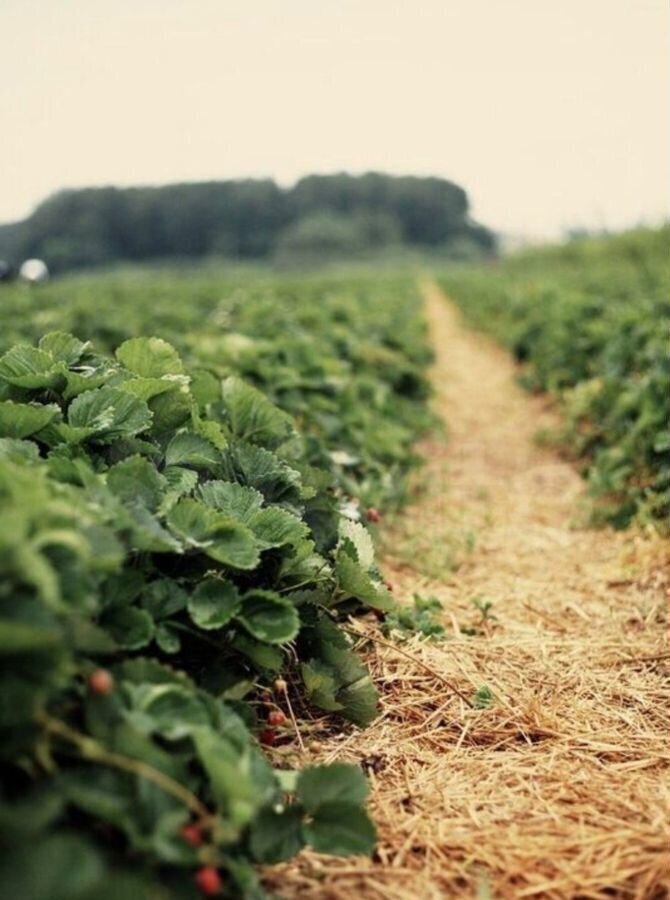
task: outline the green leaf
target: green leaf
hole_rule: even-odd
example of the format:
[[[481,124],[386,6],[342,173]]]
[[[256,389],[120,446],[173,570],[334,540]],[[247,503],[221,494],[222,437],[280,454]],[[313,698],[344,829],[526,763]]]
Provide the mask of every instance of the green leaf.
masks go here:
[[[110,443],[119,438],[132,436],[145,430],[151,426],[152,416],[146,403],[119,389],[107,387],[101,387],[78,396],[71,404],[68,413],[68,424],[75,428],[87,430],[89,435],[103,443]]]
[[[250,747],[241,752],[224,736],[204,728],[196,731],[193,737],[198,756],[208,776],[212,792],[217,804],[229,817],[232,824],[236,831],[248,824],[255,814],[269,799],[266,786],[257,776]]]
[[[279,811],[269,808],[263,809],[257,818],[253,821],[250,832],[249,845],[253,857],[257,863],[274,864],[290,858],[297,854],[303,847],[305,843],[302,828],[304,814],[301,808],[297,806],[287,806]]]
[[[38,462],[40,458],[38,445],[32,441],[13,438],[0,438],[0,459],[6,459],[16,463],[28,465]]]
[[[11,401],[0,401],[0,437],[22,439],[39,432],[50,423],[60,417],[61,413],[59,408],[56,404],[43,405],[15,403]]]
[[[140,377],[130,378],[116,385],[119,389],[128,393],[146,402],[155,397],[185,388],[187,390],[187,379],[182,376],[173,376],[162,378],[146,378]]]
[[[358,563],[367,573],[374,564],[374,547],[371,535],[363,525],[343,517],[341,517],[339,525],[340,540],[349,540],[355,549]]]
[[[486,709],[493,705],[495,701],[495,696],[491,690],[487,685],[483,685],[475,692],[473,699],[473,707],[477,709]]]
[[[129,650],[137,650],[149,644],[154,636],[154,623],[148,612],[131,606],[122,606],[106,611],[100,622],[120,647]]]
[[[150,462],[139,456],[133,456],[113,466],[107,474],[107,484],[113,494],[126,503],[142,502],[150,512],[155,512],[160,504],[166,484],[165,480]]]
[[[9,384],[29,389],[35,389],[51,387],[62,381],[61,369],[49,353],[27,345],[15,345],[0,358],[0,378]]]
[[[376,841],[375,829],[367,814],[357,806],[347,802],[333,802],[320,806],[310,823],[304,826],[304,835],[307,842],[315,851],[336,855],[364,854],[368,855],[373,852]]]
[[[204,629],[218,629],[229,623],[239,610],[241,602],[238,591],[234,584],[215,578],[207,578],[198,585],[188,601],[188,612],[195,624]]]
[[[198,487],[198,497],[207,505],[222,512],[228,516],[246,523],[251,515],[259,510],[263,503],[263,495],[252,488],[237,483],[218,480],[211,480]]]
[[[340,687],[334,669],[320,660],[314,659],[307,663],[301,663],[301,672],[308,697],[318,707],[327,711],[338,711],[342,709],[343,704],[337,700],[337,693]]]
[[[169,624],[160,623],[156,626],[155,639],[157,645],[164,653],[171,654],[178,653],[181,648],[181,640],[179,632],[173,629]]]
[[[168,342],[156,337],[148,338],[132,338],[120,345],[116,351],[116,357],[123,366],[130,371],[140,376],[148,378],[159,378],[166,375],[183,375],[183,365],[177,352]]]
[[[248,444],[238,444],[227,453],[229,465],[238,481],[259,491],[267,502],[276,503],[300,500],[302,484],[300,473],[281,460],[273,453],[263,448]]]
[[[45,334],[40,340],[38,346],[40,350],[45,352],[50,355],[55,362],[62,362],[65,366],[70,367],[78,363],[84,353],[90,348],[90,342],[82,342],[71,334],[58,331]]]
[[[242,598],[242,606],[237,618],[252,636],[261,641],[272,644],[282,644],[293,639],[297,635],[300,625],[298,614],[292,603],[274,592],[260,589],[247,592]]]
[[[308,812],[314,815],[323,804],[339,803],[362,804],[368,795],[368,782],[360,769],[355,766],[342,763],[336,763],[329,765],[322,765],[307,767],[301,771],[297,784],[297,796]]]
[[[180,390],[160,394],[151,398],[148,402],[148,406],[153,418],[151,435],[166,435],[181,427],[191,418],[193,405],[193,401],[188,391]]]
[[[144,727],[148,727],[152,733],[157,733],[168,740],[180,740],[191,735],[195,729],[211,726],[212,720],[209,710],[201,695],[182,685],[164,685],[142,685],[134,689],[135,709],[141,714]]]
[[[188,594],[171,578],[163,578],[152,582],[142,589],[140,601],[143,606],[155,621],[168,618],[186,607],[188,600]]]
[[[288,545],[297,546],[308,536],[309,530],[305,523],[296,516],[281,508],[275,506],[262,509],[250,516],[247,522],[262,549],[277,548]]]
[[[342,715],[350,721],[362,728],[367,727],[376,717],[378,713],[378,693],[369,675],[366,674],[340,690],[337,695],[338,700],[342,703]]]
[[[345,550],[341,549],[338,553],[336,564],[336,572],[339,589],[346,595],[354,598],[366,605],[383,611],[393,609],[393,600],[389,592],[382,584],[375,584],[370,577],[357,562],[353,560]]]
[[[168,444],[165,455],[166,466],[191,466],[195,468],[213,468],[221,463],[220,451],[205,438],[191,432],[186,431],[178,434]]]
[[[266,396],[255,388],[236,377],[230,377],[223,382],[222,393],[233,433],[238,439],[270,447],[277,447],[292,435],[294,428],[291,418],[268,400]]]
[[[187,498],[179,501],[168,515],[168,525],[173,532],[184,539],[188,546],[199,549],[208,556],[228,566],[238,569],[253,569],[259,563],[259,554],[253,534],[249,529],[242,525],[195,500]]]
[[[265,669],[271,672],[279,672],[283,666],[284,662],[284,656],[281,650],[277,647],[256,640],[241,633],[237,633],[234,637],[231,642],[234,649],[241,653],[253,662],[255,666],[261,669]]]

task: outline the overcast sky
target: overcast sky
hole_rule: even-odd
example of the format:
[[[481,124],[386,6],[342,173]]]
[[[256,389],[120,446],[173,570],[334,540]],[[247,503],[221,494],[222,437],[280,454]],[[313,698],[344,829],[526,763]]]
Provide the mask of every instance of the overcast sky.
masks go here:
[[[546,235],[571,225],[618,227],[670,214],[670,2],[664,0],[314,0],[0,0],[0,222],[21,217],[49,193],[63,187],[105,184],[135,184],[248,176],[272,176],[287,184],[305,173],[344,170],[440,174],[461,183],[471,195],[474,214],[486,224],[517,232]]]

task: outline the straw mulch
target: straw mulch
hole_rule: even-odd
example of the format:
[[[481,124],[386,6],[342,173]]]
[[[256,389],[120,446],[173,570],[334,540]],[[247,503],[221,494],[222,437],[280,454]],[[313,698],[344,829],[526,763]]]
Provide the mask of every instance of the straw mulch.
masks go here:
[[[443,602],[448,637],[439,642],[378,643],[379,633],[372,621],[354,625],[376,639],[363,643],[382,698],[382,716],[365,732],[348,729],[335,733],[327,718],[305,728],[303,761],[339,759],[358,762],[368,773],[373,786],[371,807],[380,832],[375,859],[333,859],[308,852],[267,872],[266,885],[283,898],[382,898],[412,900],[452,897],[502,898],[661,898],[670,896],[670,657],[665,633],[669,550],[654,534],[589,530],[578,525],[582,483],[571,467],[534,443],[534,431],[552,420],[545,401],[528,396],[514,385],[512,364],[500,349],[462,328],[455,312],[431,285],[426,286],[427,311],[438,356],[433,373],[438,407],[448,424],[449,440],[434,439],[423,446],[429,464],[423,478],[428,486],[385,537],[385,569],[399,597],[436,596]],[[493,705],[479,710],[467,704],[484,684],[495,695]],[[486,619],[471,601],[493,603]],[[295,749],[279,748],[277,762]]]

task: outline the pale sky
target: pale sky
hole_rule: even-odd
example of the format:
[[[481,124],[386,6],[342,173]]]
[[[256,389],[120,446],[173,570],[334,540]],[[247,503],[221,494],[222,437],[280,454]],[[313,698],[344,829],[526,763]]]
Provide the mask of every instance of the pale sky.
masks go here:
[[[309,172],[377,170],[402,174],[437,174],[453,179],[469,191],[475,216],[492,227],[531,234],[552,234],[569,225],[621,227],[670,215],[670,2],[664,0],[293,0],[0,0],[0,222],[22,217],[50,192],[65,187],[110,184],[122,185],[269,175],[286,184]]]

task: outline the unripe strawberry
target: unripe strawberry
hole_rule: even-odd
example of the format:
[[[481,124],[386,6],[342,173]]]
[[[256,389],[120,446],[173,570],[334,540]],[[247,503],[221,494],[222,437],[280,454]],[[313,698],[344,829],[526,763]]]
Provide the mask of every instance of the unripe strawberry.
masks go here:
[[[200,846],[203,842],[203,837],[199,828],[193,824],[185,824],[180,830],[180,836],[185,842],[194,847]]]
[[[203,866],[195,873],[195,883],[200,892],[205,896],[215,896],[221,893],[223,885],[221,877],[217,869],[212,866]]]
[[[379,523],[381,519],[381,515],[377,509],[371,506],[367,511],[366,516],[368,522],[373,523]]]
[[[277,678],[274,683],[274,690],[280,693],[285,693],[287,690],[287,682],[282,678]]]
[[[91,693],[105,696],[111,694],[114,688],[114,679],[111,673],[107,670],[100,668],[93,671],[88,677],[88,686]]]
[[[275,743],[277,738],[277,734],[274,729],[268,728],[261,731],[259,735],[259,739],[260,743],[266,746],[273,746]]]
[[[283,725],[286,721],[286,717],[284,713],[280,710],[273,710],[269,712],[267,718],[268,724],[272,726],[279,726]]]

